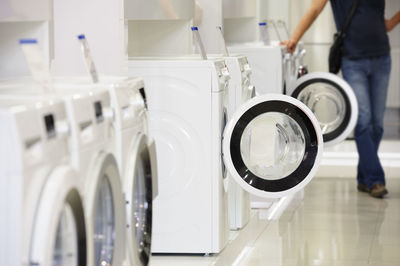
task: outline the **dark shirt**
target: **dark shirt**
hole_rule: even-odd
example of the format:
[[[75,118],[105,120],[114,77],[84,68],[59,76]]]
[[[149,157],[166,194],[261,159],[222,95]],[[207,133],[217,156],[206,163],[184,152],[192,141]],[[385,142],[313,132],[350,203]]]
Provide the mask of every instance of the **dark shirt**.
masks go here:
[[[351,58],[358,58],[379,56],[388,54],[390,51],[390,47],[384,19],[385,0],[360,0],[359,4],[345,36],[344,45],[344,57]],[[345,20],[351,9],[354,0],[330,0],[334,15],[336,26],[338,31],[341,31]]]

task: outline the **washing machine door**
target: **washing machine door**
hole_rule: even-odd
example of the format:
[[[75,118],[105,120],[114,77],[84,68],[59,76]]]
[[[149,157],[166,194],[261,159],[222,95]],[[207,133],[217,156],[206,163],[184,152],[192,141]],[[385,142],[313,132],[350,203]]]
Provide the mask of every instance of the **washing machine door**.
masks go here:
[[[303,76],[297,80],[289,93],[289,95],[301,101],[311,109],[317,118],[321,126],[324,142],[328,146],[334,145],[344,140],[352,131],[355,127],[358,115],[358,104],[354,92],[348,83],[336,75],[330,73],[320,72],[315,72]]]
[[[128,167],[126,180],[127,180],[126,196],[127,212],[127,239],[130,265],[148,265],[151,253],[152,221],[152,205],[153,197],[156,193],[153,192],[153,174],[154,168],[152,158],[152,151],[147,144],[147,137],[139,133],[135,141],[134,141],[130,150],[131,155],[127,167]]]
[[[122,265],[124,257],[125,237],[125,209],[120,207],[124,205],[124,199],[120,177],[116,161],[113,155],[102,151],[97,157],[91,169],[92,175],[88,177],[90,181],[85,191],[86,193],[84,202],[87,212],[86,217],[88,221],[88,265]]]
[[[223,154],[225,165],[236,182],[244,189],[254,195],[266,198],[279,198],[298,191],[308,184],[315,174],[321,158],[323,146],[321,129],[314,115],[303,103],[289,96],[274,94],[266,94],[252,99],[239,108],[227,125],[224,133],[223,144]]]
[[[86,230],[83,206],[78,190],[78,175],[71,169],[65,166],[55,169],[51,174],[42,190],[40,199],[38,204],[33,227],[30,246],[30,265],[69,265],[73,266],[77,265],[81,266],[86,265]]]

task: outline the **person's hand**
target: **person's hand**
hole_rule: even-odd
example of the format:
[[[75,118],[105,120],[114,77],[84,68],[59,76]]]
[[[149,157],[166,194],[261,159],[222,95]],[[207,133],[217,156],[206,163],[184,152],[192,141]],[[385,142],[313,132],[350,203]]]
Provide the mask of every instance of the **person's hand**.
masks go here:
[[[293,53],[295,51],[297,44],[298,43],[290,39],[289,40],[283,41],[279,44],[284,45],[285,45],[288,52]]]
[[[396,25],[396,23],[394,21],[390,20],[385,20],[386,29],[389,33]]]
[[[389,32],[395,28],[400,22],[400,10],[390,19],[385,20],[385,24],[386,26],[387,32]]]

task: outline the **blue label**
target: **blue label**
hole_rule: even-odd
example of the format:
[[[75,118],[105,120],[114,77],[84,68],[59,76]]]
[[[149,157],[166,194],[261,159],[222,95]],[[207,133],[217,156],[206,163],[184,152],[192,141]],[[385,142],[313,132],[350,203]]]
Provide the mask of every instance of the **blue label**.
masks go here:
[[[198,31],[198,27],[191,27],[192,31]]]
[[[261,22],[260,21],[259,26],[266,26],[268,24],[265,22]]]
[[[81,40],[81,39],[85,39],[85,35],[83,34],[81,34],[76,37]]]
[[[19,44],[36,44],[38,43],[36,39],[20,39],[19,42]]]

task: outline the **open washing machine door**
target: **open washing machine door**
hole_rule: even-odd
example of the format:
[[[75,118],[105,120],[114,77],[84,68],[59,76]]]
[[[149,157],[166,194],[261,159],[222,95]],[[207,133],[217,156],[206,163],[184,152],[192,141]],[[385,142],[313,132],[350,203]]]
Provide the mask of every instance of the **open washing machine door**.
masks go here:
[[[311,109],[314,114],[317,118],[321,126],[324,141],[325,145],[334,145],[344,140],[352,131],[355,127],[358,115],[358,107],[357,100],[353,91],[348,83],[336,75],[330,73],[320,72],[314,72],[303,76],[297,80],[288,92],[289,95],[299,100]]]
[[[114,156],[108,153],[101,152],[96,159],[92,170],[92,174],[89,178],[90,182],[86,191],[87,200],[85,200],[87,214],[88,246],[89,265],[122,265],[125,253],[125,209],[120,207],[124,205],[124,200],[118,167]]]
[[[152,149],[148,147],[147,136],[139,134],[135,141],[130,149],[131,156],[127,165],[127,189],[126,193],[127,217],[127,230],[128,228],[127,239],[130,265],[148,265],[151,253],[152,221],[152,203],[154,194],[153,189],[154,176],[153,169],[157,167],[152,166],[153,162],[152,157]]]
[[[30,261],[29,265],[62,265],[81,266],[86,265],[87,261],[86,246],[86,232],[85,219],[82,201],[77,189],[78,176],[71,168],[65,166],[55,169],[48,179],[41,193],[41,197],[38,205],[31,238],[30,249]]]
[[[308,184],[315,174],[322,155],[323,145],[321,129],[313,113],[301,102],[291,97],[277,94],[268,94],[257,96],[241,106],[235,113],[227,125],[224,133],[223,146],[223,159],[228,170],[234,179],[240,186],[251,194],[265,198],[279,198],[298,191]]]

